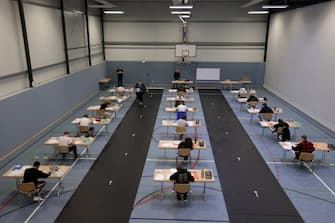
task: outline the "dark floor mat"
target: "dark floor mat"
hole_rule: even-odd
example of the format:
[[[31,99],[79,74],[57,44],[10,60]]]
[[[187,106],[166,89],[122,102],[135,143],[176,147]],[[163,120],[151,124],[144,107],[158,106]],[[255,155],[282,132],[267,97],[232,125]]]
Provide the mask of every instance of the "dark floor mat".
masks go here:
[[[62,212],[57,218],[56,222],[78,222],[82,223],[87,222],[91,223],[98,222],[117,222],[119,223],[128,222],[132,209],[137,190],[141,177],[145,161],[149,147],[157,114],[161,100],[162,92],[155,91],[154,93],[144,98],[144,106],[139,106],[137,101],[132,105],[122,121],[96,161]]]
[[[208,130],[210,140],[213,151],[218,172],[229,216],[231,222],[253,222],[257,223],[262,222],[304,222],[299,214],[268,167],[255,146],[243,128],[224,97],[219,90],[201,90],[200,88],[199,92]]]

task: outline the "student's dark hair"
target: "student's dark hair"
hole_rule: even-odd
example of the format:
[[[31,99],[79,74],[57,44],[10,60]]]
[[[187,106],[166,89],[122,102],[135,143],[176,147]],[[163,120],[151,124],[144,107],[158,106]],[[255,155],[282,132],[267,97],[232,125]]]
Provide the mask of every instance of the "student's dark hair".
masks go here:
[[[278,119],[278,122],[281,123],[284,121],[282,119]]]
[[[193,146],[193,144],[192,139],[188,137],[189,138],[185,138],[185,142],[187,145],[188,146]]]
[[[39,167],[40,166],[40,162],[39,161],[35,161],[33,164],[34,167]]]
[[[303,140],[307,140],[307,136],[306,135],[302,135],[301,137]]]
[[[84,114],[83,118],[84,117],[88,118],[88,115],[87,114]]]
[[[70,134],[68,131],[66,131],[65,130],[64,135]]]

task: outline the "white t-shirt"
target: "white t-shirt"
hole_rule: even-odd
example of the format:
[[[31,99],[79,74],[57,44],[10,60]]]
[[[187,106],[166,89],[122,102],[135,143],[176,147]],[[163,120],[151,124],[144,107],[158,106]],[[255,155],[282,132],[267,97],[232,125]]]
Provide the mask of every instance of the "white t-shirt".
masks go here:
[[[62,136],[60,137],[59,138],[59,146],[67,146],[71,145],[72,141],[72,139],[70,137],[66,136]]]
[[[82,126],[88,126],[92,123],[91,119],[84,117],[82,118],[81,118],[79,123],[81,127]]]
[[[179,104],[177,107],[177,111],[180,112],[186,112],[187,110],[187,106],[183,104]]]
[[[187,122],[183,119],[178,119],[176,122],[178,127],[186,127]]]
[[[242,88],[239,89],[239,93],[247,93],[247,90],[246,89],[242,87]]]

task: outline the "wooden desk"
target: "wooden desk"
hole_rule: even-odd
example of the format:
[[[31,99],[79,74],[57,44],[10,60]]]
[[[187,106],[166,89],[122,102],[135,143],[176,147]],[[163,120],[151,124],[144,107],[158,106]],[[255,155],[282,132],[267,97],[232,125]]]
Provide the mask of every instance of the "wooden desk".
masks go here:
[[[116,101],[117,103],[121,103],[125,101],[130,97],[125,95],[121,97],[116,96],[112,96],[100,97],[99,100],[105,103],[111,103],[112,101]]]
[[[169,89],[168,91],[170,94],[175,93],[177,93],[178,89]],[[186,89],[186,93],[188,94],[192,94],[194,92],[193,88],[192,90],[190,89]]]
[[[171,82],[173,83],[171,84],[181,84],[185,85],[189,84],[193,84],[193,81],[187,80],[175,80]]]
[[[243,105],[247,104],[248,102],[247,103],[248,98],[237,98],[237,102],[241,103],[240,104],[240,111],[242,111],[243,107]],[[258,103],[262,103],[267,102],[263,99],[265,98],[258,98]]]
[[[178,101],[183,101],[184,103],[189,102],[190,104],[194,102],[195,100],[194,98],[190,97],[177,97],[179,98],[173,97],[167,97],[166,101],[167,99],[167,101],[170,105],[171,107],[171,103]]]
[[[168,128],[171,127],[176,127],[177,125],[176,120],[162,120],[162,125],[163,127],[167,127],[167,136],[168,134]],[[191,120],[193,121],[186,121],[187,125],[186,127],[194,127],[195,131],[194,133],[196,136],[197,128],[201,127],[201,124],[199,120],[198,119],[198,123],[196,120]]]
[[[86,148],[86,152],[88,156],[88,149],[90,145],[94,142],[95,138],[93,137],[71,137],[75,145],[77,146]],[[51,146],[58,146],[59,142],[59,137],[51,137],[46,141],[45,140],[44,145]]]
[[[128,94],[130,94],[134,92],[134,88],[124,88],[124,92]],[[117,89],[115,88],[110,89],[108,92],[115,93],[117,92]]]
[[[164,158],[166,158],[166,149],[178,150],[178,145],[183,141],[181,140],[160,140],[158,146],[159,149],[164,149]],[[205,141],[203,146],[201,146],[199,145],[199,141],[196,142],[198,143],[194,143],[193,146],[193,150],[197,150],[198,152],[198,156],[200,159],[200,151],[202,150],[206,150],[206,146]]]
[[[52,170],[54,166],[48,165],[41,165],[38,169],[46,173],[51,172],[51,175],[47,178],[50,179],[56,179],[60,190],[58,192],[58,196],[64,188],[62,185],[62,182],[64,178],[69,172],[71,170],[71,166],[59,165],[55,165],[59,169],[56,171],[52,171]],[[24,176],[24,171],[27,169],[33,167],[30,165],[22,165],[24,166],[19,165],[15,165],[10,169],[3,174],[2,177],[5,178],[13,178],[16,180],[17,188],[20,181]]]
[[[253,115],[258,114],[260,113],[258,112],[262,109],[254,108],[248,108],[247,111],[250,115],[250,121],[254,120],[253,119]],[[282,114],[283,112],[284,111],[280,108],[276,108],[273,112],[273,113],[275,116],[274,118],[276,119],[278,114]]]
[[[98,120],[94,117],[93,117],[91,118],[90,118],[92,122],[92,125],[104,125],[106,129],[106,133],[108,134],[108,125],[111,123],[112,119],[110,118],[106,118]],[[75,119],[71,122],[72,124],[77,126],[77,131],[78,135],[80,133],[79,129],[80,119],[82,118],[77,118]]]
[[[170,114],[172,113],[176,113],[177,111],[177,107],[166,107],[165,110],[167,112],[169,112],[169,120],[170,118]],[[187,107],[186,112],[191,112],[192,116],[191,114],[191,119],[193,119],[193,113],[196,112],[197,112],[197,108],[193,107]]]
[[[325,162],[326,151],[327,152],[328,152],[332,150],[332,149],[328,147],[328,143],[322,142],[312,142],[314,146],[316,152],[317,151],[321,151],[322,153],[320,162]],[[279,144],[282,148],[284,152],[284,159],[286,156],[286,152],[290,151],[294,151],[292,150],[292,146],[296,146],[296,145],[301,142],[278,142]]]
[[[269,128],[272,132],[273,129],[273,126],[279,122],[273,121],[259,121],[259,123],[262,128],[262,135],[264,135],[264,130],[265,128]],[[295,138],[296,134],[296,130],[300,128],[301,128],[301,123],[294,121],[287,121],[289,122],[285,122],[289,125],[289,127],[294,129],[294,135],[293,135]]]
[[[106,108],[105,110],[108,111],[113,112],[115,115],[115,119],[116,117],[117,111],[121,108],[122,104],[121,105],[115,104],[115,105],[107,107]],[[94,116],[93,112],[96,111],[100,110],[100,105],[92,105],[94,106],[89,106],[86,110],[91,112],[91,116]]]
[[[111,78],[103,78],[105,79],[100,79],[99,82],[100,88],[101,90],[105,90],[109,88],[110,86]]]
[[[228,80],[221,81],[221,84],[223,84],[226,91],[227,87],[228,86],[229,86],[231,91],[232,89],[232,85],[241,85],[241,81],[235,81],[229,80]]]
[[[187,170],[191,173],[194,178],[194,183],[202,183],[204,184],[203,189],[203,199],[206,200],[206,183],[214,183],[215,181],[213,172],[210,168],[206,170],[211,171],[211,176],[213,176],[209,179],[206,178],[203,173],[204,170],[200,169],[189,169]],[[170,176],[177,171],[175,170],[177,169],[156,169],[154,170],[153,181],[156,182],[160,182],[161,184],[161,199],[165,198],[164,197],[163,183],[166,182],[172,182],[174,181],[170,181]]]
[[[239,90],[231,90],[230,93],[232,96],[232,100],[234,100],[235,96],[238,96],[239,94]],[[256,94],[256,90],[249,90],[247,93],[247,95],[254,94],[255,95]]]

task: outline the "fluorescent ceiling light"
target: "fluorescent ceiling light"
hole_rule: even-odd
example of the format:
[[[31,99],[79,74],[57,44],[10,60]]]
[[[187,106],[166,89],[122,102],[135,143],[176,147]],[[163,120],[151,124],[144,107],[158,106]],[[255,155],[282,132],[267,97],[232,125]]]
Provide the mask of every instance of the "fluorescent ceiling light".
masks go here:
[[[174,6],[169,6],[170,9],[192,9],[193,7],[193,5],[178,5]]]
[[[190,15],[182,15],[179,17],[184,18],[190,18]]]
[[[191,12],[189,11],[171,11],[171,14],[191,14]]]
[[[186,24],[186,22],[180,15],[179,18],[182,22],[184,24]]]
[[[261,7],[264,9],[284,9],[288,7],[288,5],[265,5]]]
[[[267,14],[270,12],[268,11],[249,11],[248,14]]]
[[[124,14],[124,11],[104,11],[105,14]]]

